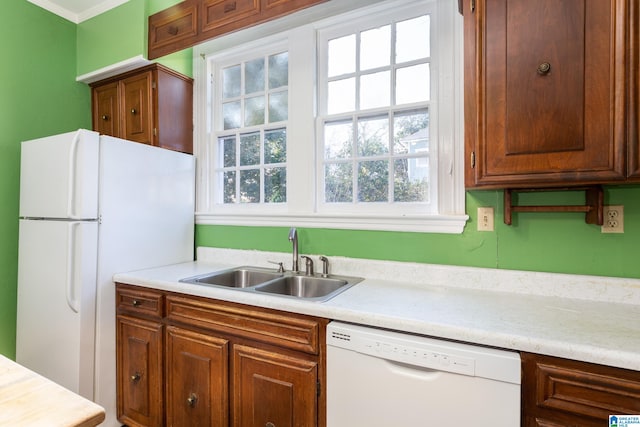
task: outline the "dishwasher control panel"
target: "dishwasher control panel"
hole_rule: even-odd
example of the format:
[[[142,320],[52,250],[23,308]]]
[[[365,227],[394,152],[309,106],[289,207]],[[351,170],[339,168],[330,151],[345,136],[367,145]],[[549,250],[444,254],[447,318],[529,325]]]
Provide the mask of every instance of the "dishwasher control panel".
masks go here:
[[[327,346],[339,347],[378,358],[422,368],[455,373],[470,376],[480,376],[485,377],[504,376],[507,378],[495,378],[511,382],[520,383],[520,359],[517,353],[456,342],[453,342],[405,333],[342,323],[334,321],[327,326]]]

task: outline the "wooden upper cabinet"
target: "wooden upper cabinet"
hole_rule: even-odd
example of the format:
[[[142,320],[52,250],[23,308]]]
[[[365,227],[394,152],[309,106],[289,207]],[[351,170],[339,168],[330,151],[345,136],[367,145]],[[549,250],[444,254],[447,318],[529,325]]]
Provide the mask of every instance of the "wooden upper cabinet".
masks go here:
[[[629,71],[629,100],[628,104],[630,109],[628,128],[629,150],[629,156],[628,175],[635,181],[640,180],[640,4],[636,1],[631,1],[629,13],[630,15],[630,22],[629,31],[631,38],[629,52],[629,63],[632,64]]]
[[[187,153],[193,153],[193,80],[159,64],[153,64],[92,84],[93,129],[102,134]]]
[[[95,88],[93,94],[93,100],[94,130],[101,134],[110,135],[119,135],[120,131],[118,86],[117,82],[113,82]]]
[[[475,0],[475,10],[471,11],[471,0],[465,0],[465,103],[466,187],[547,187],[624,181],[626,174],[627,126],[629,108],[628,99],[629,58],[627,51],[629,44],[630,0],[572,1],[542,0]]]
[[[210,39],[235,31],[268,21],[323,2],[328,0],[186,0],[149,17],[148,52],[148,58],[152,59],[190,47]]]

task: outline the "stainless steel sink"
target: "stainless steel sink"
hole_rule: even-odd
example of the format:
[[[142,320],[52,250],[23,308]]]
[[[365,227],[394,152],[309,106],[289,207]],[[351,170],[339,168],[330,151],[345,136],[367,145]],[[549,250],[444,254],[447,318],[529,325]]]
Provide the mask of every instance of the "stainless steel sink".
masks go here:
[[[228,287],[235,288],[245,288],[255,286],[283,276],[283,274],[270,269],[266,269],[258,267],[238,267],[232,269],[196,276],[180,280],[180,282]]]
[[[322,277],[318,275],[310,276],[295,274],[285,276],[256,287],[255,291],[276,295],[316,301],[325,301],[344,291],[362,280],[361,278],[336,276]]]

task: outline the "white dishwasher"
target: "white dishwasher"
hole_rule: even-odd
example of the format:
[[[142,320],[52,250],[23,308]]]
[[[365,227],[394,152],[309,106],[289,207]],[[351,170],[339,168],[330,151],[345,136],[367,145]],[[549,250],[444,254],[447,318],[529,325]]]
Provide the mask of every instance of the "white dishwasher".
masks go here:
[[[462,426],[485,427],[516,427],[520,425],[520,391],[521,367],[519,353],[476,346],[333,321],[327,326],[327,427],[411,427]]]

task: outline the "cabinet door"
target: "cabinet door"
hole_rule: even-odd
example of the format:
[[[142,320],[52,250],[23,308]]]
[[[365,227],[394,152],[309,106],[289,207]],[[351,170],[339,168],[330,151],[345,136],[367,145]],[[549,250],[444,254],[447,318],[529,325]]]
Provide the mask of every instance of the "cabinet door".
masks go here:
[[[228,427],[228,341],[171,326],[167,328],[167,351],[166,355],[167,379],[167,426],[174,427],[180,426],[189,427]]]
[[[162,331],[163,327],[161,323],[133,318],[126,316],[117,316],[117,403],[118,420],[130,426],[161,426],[163,422],[163,395],[162,348],[163,344]]]
[[[239,427],[272,426],[279,427],[311,427],[317,425],[318,415],[318,363],[310,359],[282,354],[243,345],[233,345],[233,404],[232,425]]]
[[[518,0],[477,0],[475,11],[465,8],[465,99],[472,104],[465,107],[467,148],[467,185],[485,185],[498,187],[552,186],[601,182],[613,182],[624,179],[626,138],[625,67],[627,0],[596,1]]]
[[[152,93],[153,73],[149,71],[122,80],[123,108],[123,122],[124,130],[122,138],[132,141],[153,145],[153,125],[154,121],[152,105]]]
[[[93,88],[92,94],[93,102],[93,129],[101,134],[118,137],[120,132],[119,106],[118,99],[118,82],[114,82]]]

